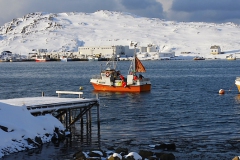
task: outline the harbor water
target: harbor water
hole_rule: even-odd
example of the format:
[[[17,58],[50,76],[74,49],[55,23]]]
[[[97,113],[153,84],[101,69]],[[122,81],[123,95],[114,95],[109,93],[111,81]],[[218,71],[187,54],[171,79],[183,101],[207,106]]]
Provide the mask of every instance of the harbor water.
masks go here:
[[[77,136],[60,143],[57,145],[52,143],[44,144],[42,148],[13,154],[3,157],[3,159],[72,159],[72,155],[81,149],[98,148],[105,150],[108,146],[121,147],[127,147],[129,151],[136,152],[141,149],[156,151],[148,145],[163,143],[175,143],[176,147],[176,151],[171,151],[177,159],[231,159],[236,156],[240,155],[240,96],[234,83],[236,77],[240,75],[240,61],[214,60],[197,61],[189,60],[167,60],[165,61],[142,61],[147,71],[143,76],[150,79],[152,84],[152,91],[143,93],[94,92],[89,79],[94,75],[99,74],[100,70],[105,67],[105,62],[69,62],[65,63],[61,62],[47,62],[43,63],[29,62],[0,63],[0,99],[5,99],[23,97],[41,96],[43,91],[45,96],[57,96],[56,90],[71,91],[79,91],[80,85],[83,89],[84,97],[89,98],[99,96],[100,100],[100,135],[97,134],[97,125],[95,120],[92,124],[92,133],[89,141],[85,140],[87,135],[81,138]],[[124,75],[126,75],[131,61],[120,61],[117,68]],[[221,89],[225,89],[225,94],[221,95],[217,92]],[[78,135],[79,128],[77,125],[74,135]]]

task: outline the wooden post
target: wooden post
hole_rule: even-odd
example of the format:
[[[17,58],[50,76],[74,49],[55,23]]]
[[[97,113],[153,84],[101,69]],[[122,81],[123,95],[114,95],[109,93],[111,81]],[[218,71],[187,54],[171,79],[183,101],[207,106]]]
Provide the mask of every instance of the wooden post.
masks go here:
[[[90,124],[92,120],[91,113],[91,109],[88,111],[89,115],[89,122]]]
[[[89,144],[90,143],[89,138],[90,140],[89,136],[90,138],[89,127],[89,114],[87,110],[86,115],[86,143]]]
[[[89,116],[89,123],[88,121],[89,125],[89,129],[88,127],[89,130],[90,135],[91,133],[91,128],[92,124],[91,126],[92,119],[91,114],[91,108],[88,112]],[[91,107],[90,105],[89,107]]]
[[[81,125],[81,130],[83,130],[83,115],[80,119]],[[80,108],[80,112],[82,113],[82,108]]]
[[[65,119],[65,125],[67,128],[68,124],[68,109],[66,109],[66,111],[65,116],[66,114]]]
[[[97,117],[98,129],[98,133],[100,136],[100,107],[98,103],[97,108]]]
[[[69,130],[71,133],[71,127],[70,126],[71,122],[71,118],[72,114],[71,115],[72,110],[70,109],[68,109],[68,115],[69,113],[68,119],[69,117],[68,122]]]
[[[89,115],[87,111],[86,114],[86,132],[88,132],[88,129],[89,125],[88,127],[89,123]]]
[[[83,138],[84,140],[83,135],[83,117],[84,116],[80,117],[79,121],[80,119],[80,141],[83,142]],[[82,114],[82,108],[79,109],[80,114]]]

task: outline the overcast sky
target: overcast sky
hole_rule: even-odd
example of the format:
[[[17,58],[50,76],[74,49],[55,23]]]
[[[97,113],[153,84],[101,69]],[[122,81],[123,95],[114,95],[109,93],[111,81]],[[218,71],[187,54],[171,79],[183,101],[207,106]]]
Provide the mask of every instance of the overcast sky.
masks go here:
[[[4,23],[8,22],[15,18],[19,18],[29,13],[36,12],[58,13],[65,12],[85,12],[90,13],[94,12],[98,10],[108,10],[113,11],[128,12],[139,16],[153,18],[158,18],[168,20],[190,22],[213,22],[217,23],[228,22],[232,22],[240,24],[240,0],[66,0],[0,0],[0,26],[4,25]]]

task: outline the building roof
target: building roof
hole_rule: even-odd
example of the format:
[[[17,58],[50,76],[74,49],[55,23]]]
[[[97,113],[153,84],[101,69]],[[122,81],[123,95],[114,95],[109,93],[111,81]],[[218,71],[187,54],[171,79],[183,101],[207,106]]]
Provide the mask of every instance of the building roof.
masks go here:
[[[213,45],[215,46],[211,46],[210,49],[219,49],[220,47],[221,46]]]

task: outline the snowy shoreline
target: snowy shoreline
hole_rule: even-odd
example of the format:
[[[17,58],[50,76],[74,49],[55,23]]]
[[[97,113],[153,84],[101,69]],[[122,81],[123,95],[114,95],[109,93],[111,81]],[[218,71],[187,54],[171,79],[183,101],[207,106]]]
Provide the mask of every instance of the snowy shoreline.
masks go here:
[[[51,115],[38,116],[36,117],[32,115],[27,109],[25,105],[20,107],[9,105],[4,103],[0,103],[0,135],[1,139],[0,148],[0,158],[4,156],[4,155],[8,155],[12,153],[34,148],[38,147],[44,143],[50,142],[56,134],[56,129],[63,132],[64,128],[62,123],[57,119]]]
[[[52,141],[52,140],[56,134],[56,128],[63,131],[65,129],[62,123],[57,119],[51,115],[47,115],[35,117],[27,110],[26,106],[19,107],[6,104],[0,102],[0,116],[1,120],[0,127],[0,134],[1,138],[0,149],[0,158],[13,153],[31,149],[37,148],[43,144]],[[173,159],[177,158],[184,159],[189,159],[189,157],[199,158],[201,157],[213,159],[215,154],[211,154],[211,149],[207,153],[201,152],[201,148],[184,148],[187,146],[195,145],[190,143],[201,143],[199,142],[193,142],[184,144],[183,142],[173,142],[168,148],[166,144],[157,145],[153,145],[145,146],[149,149],[145,149],[144,148],[145,152],[153,154],[153,152],[158,152],[151,156],[159,157],[163,156],[169,157]],[[111,151],[114,147],[108,148],[105,152],[109,154],[109,157],[103,156],[103,152],[98,156],[104,159],[111,159],[110,153],[113,156],[117,156],[115,153],[118,151]],[[125,155],[126,157],[131,156],[136,157],[143,156],[139,150],[139,153],[133,152],[133,147],[129,153],[128,149]],[[231,154],[231,150],[218,156],[218,158],[222,157],[223,159],[228,158]],[[85,152],[77,153],[72,156],[86,156],[90,158],[89,152]],[[129,146],[129,144],[121,144],[124,146]],[[221,144],[225,146],[229,144]],[[111,145],[115,146],[114,144]]]

